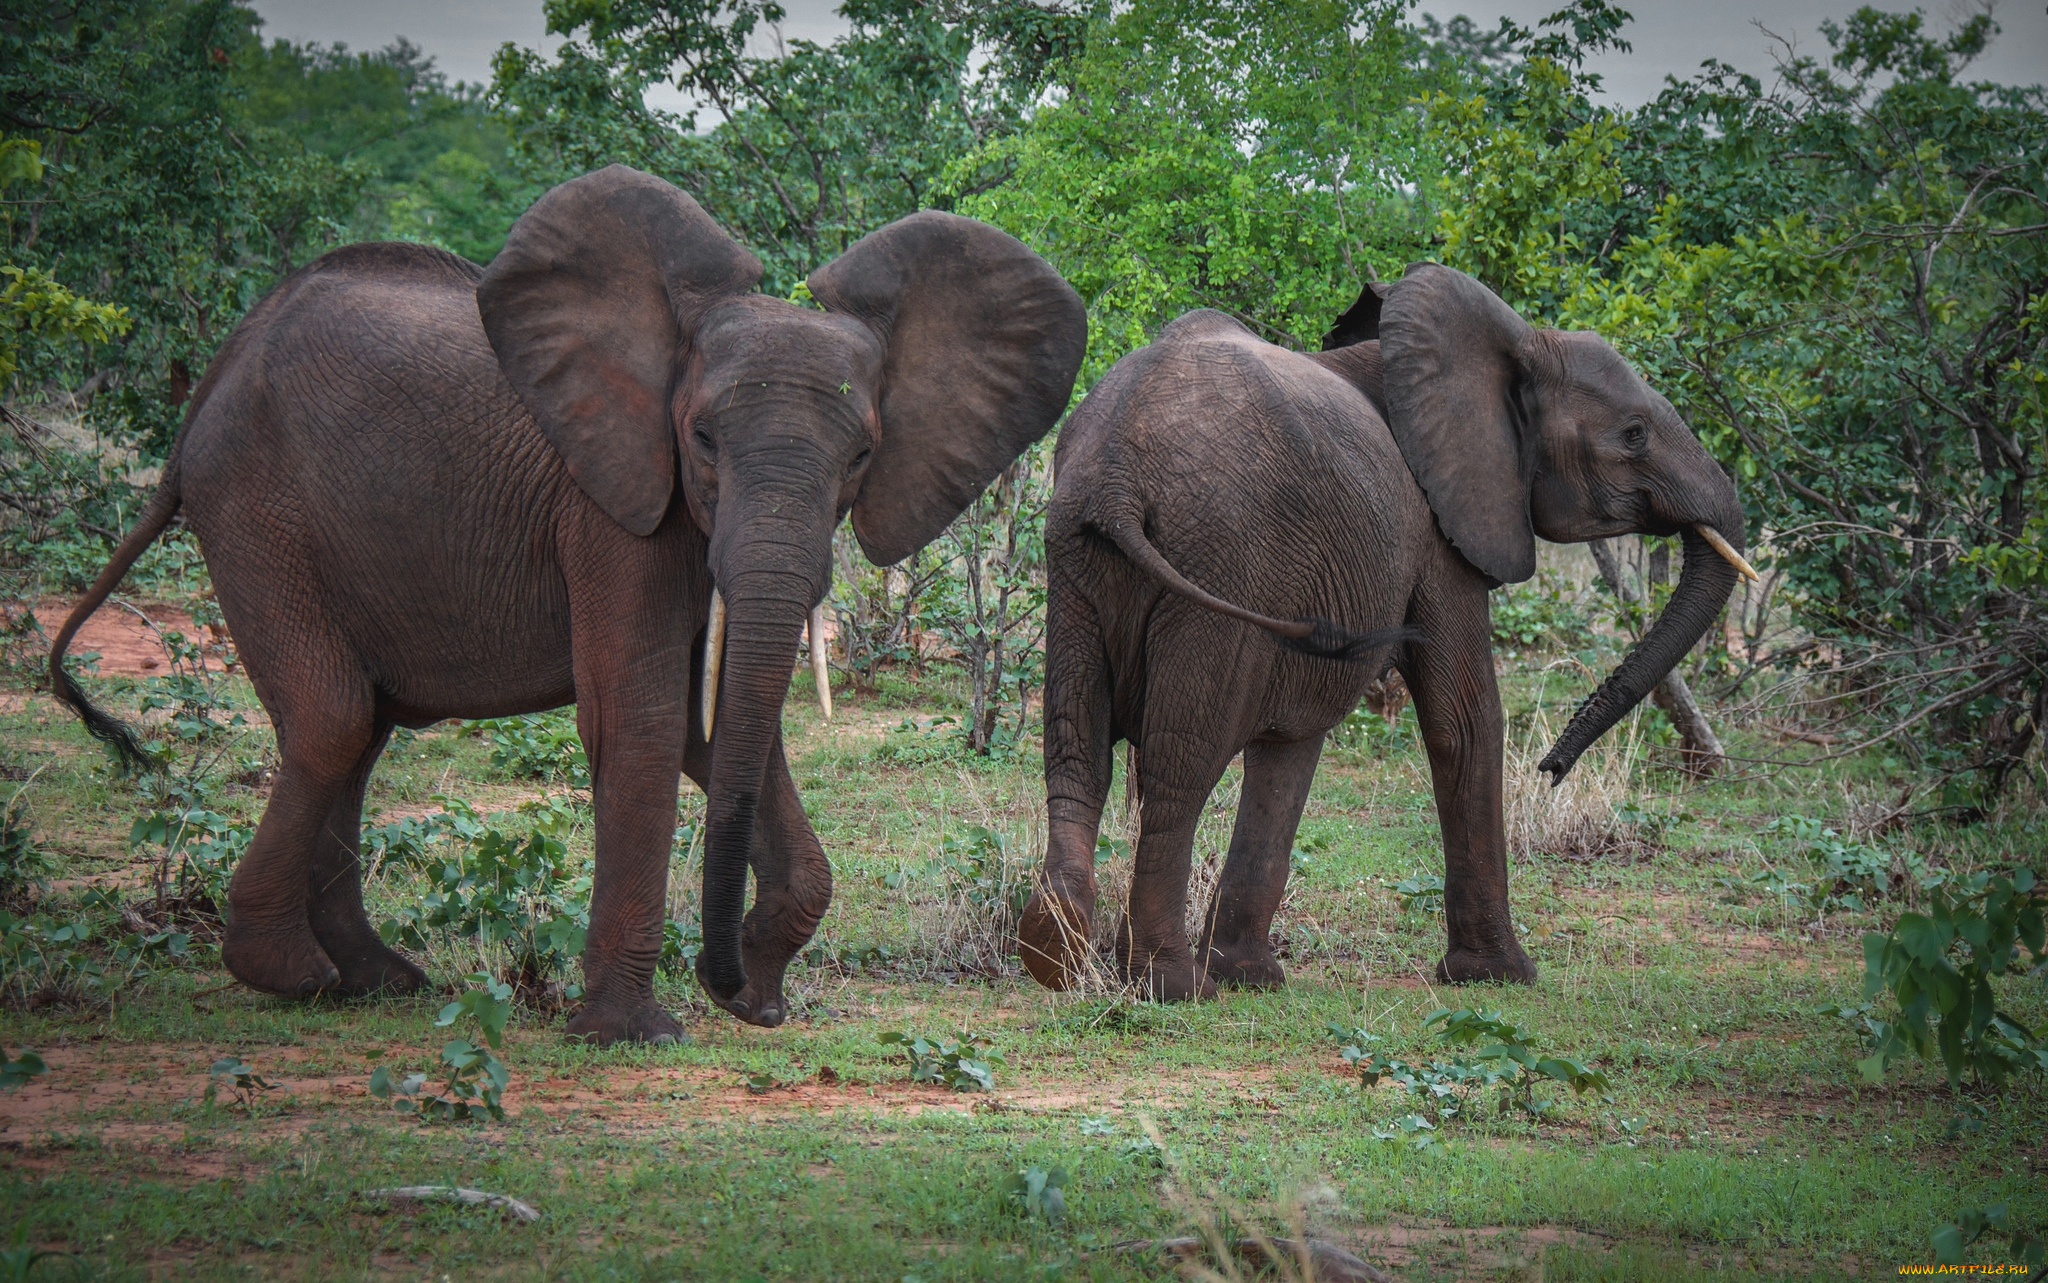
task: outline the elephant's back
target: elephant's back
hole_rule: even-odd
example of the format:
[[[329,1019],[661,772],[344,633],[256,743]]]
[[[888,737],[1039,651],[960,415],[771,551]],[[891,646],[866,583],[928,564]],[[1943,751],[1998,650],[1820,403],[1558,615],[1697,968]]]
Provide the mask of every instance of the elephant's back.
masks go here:
[[[345,247],[302,268],[254,308],[211,367],[179,447],[183,504],[218,580],[239,581],[242,592],[223,582],[223,606],[252,586],[306,597],[301,613],[316,613],[386,686],[402,685],[399,673],[431,670],[427,684],[445,687],[501,650],[500,639],[560,634],[562,655],[543,664],[566,672],[566,608],[553,525],[581,493],[500,372],[475,308],[476,266],[430,246],[383,244]],[[311,585],[276,583],[294,574]]]
[[[1243,586],[1242,605],[1271,613],[1286,613],[1306,595],[1335,589],[1356,576],[1361,549],[1397,550],[1424,503],[1378,408],[1365,391],[1309,357],[1263,342],[1224,314],[1198,310],[1169,324],[1154,343],[1122,359],[1092,391],[1061,438],[1057,489],[1047,535],[1054,538],[1136,517],[1160,551],[1187,573],[1177,548],[1203,563],[1210,577],[1198,581],[1213,593]],[[1398,570],[1383,556],[1374,558],[1382,570]],[[1279,566],[1265,552],[1286,549]]]
[[[546,444],[498,369],[477,313],[474,288],[481,268],[448,252],[408,242],[351,245],[323,256],[290,276],[252,309],[211,364],[179,449],[187,486],[203,489],[214,479],[246,489],[250,465],[261,459],[274,481],[354,488],[370,474],[382,473],[385,492],[411,484],[451,498],[444,467],[461,464],[470,481],[479,461],[465,452],[486,442],[519,454],[528,442]],[[392,470],[392,451],[404,451],[414,466]]]

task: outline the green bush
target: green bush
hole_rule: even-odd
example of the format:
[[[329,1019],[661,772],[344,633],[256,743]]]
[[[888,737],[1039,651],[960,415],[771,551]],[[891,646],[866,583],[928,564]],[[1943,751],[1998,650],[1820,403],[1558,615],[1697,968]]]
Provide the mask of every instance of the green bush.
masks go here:
[[[1362,1087],[1371,1088],[1389,1079],[1423,1100],[1427,1115],[1411,1114],[1374,1133],[1379,1140],[1402,1140],[1421,1150],[1434,1143],[1436,1128],[1455,1117],[1469,1113],[1478,1093],[1499,1086],[1497,1110],[1503,1114],[1517,1108],[1532,1118],[1544,1118],[1555,1109],[1555,1101],[1536,1096],[1536,1087],[1547,1081],[1569,1086],[1576,1096],[1610,1087],[1605,1073],[1570,1058],[1543,1054],[1536,1034],[1503,1018],[1498,1012],[1438,1009],[1425,1017],[1423,1029],[1435,1027],[1439,1043],[1448,1047],[1480,1046],[1476,1053],[1418,1063],[1384,1056],[1371,1048],[1382,1038],[1364,1029],[1331,1023],[1327,1029],[1341,1044],[1341,1056],[1358,1070]]]
[[[581,956],[589,923],[590,875],[571,869],[563,836],[575,821],[575,812],[559,802],[527,806],[534,828],[524,837],[497,827],[501,816],[481,816],[459,801],[443,813],[454,851],[427,872],[431,889],[380,924],[380,935],[390,944],[426,949],[432,935],[504,945],[511,951],[510,976],[522,990],[536,995],[564,977],[572,960]],[[580,986],[564,983],[561,995],[571,1000],[581,996]]]
[[[1821,1011],[1860,1023],[1869,1054],[1857,1064],[1867,1081],[1879,1082],[1893,1063],[1910,1054],[1942,1062],[1952,1089],[1958,1088],[1965,1072],[1994,1087],[2018,1072],[2048,1072],[2048,1047],[2040,1036],[1999,1006],[1992,980],[2009,975],[2048,976],[2048,939],[2043,936],[2048,900],[2034,871],[2022,868],[2008,875],[1981,872],[1931,890],[1929,913],[1902,913],[1890,932],[1865,934],[1863,1004],[1825,1008]],[[1879,1019],[1873,1000],[1888,992],[1898,1007],[1894,1019]]]
[[[485,1115],[502,1122],[504,1115],[500,1095],[509,1082],[509,1070],[495,1054],[512,1008],[512,987],[481,973],[465,977],[472,987],[456,1001],[445,1005],[434,1024],[447,1027],[466,1017],[475,1023],[487,1046],[465,1039],[450,1040],[443,1048],[438,1059],[447,1076],[438,1092],[426,1092],[427,1073],[412,1073],[394,1083],[388,1065],[374,1070],[367,1088],[374,1097],[391,1100],[397,1112],[414,1114],[421,1123],[473,1120]]]
[[[537,778],[550,783],[561,782],[573,789],[588,789],[591,783],[587,755],[579,737],[573,712],[553,712],[474,721],[465,724],[465,728],[485,735],[492,746],[491,763],[511,776]]]
[[[928,1037],[906,1031],[891,1031],[879,1035],[878,1042],[903,1048],[915,1082],[944,1084],[962,1092],[993,1091],[993,1073],[1005,1063],[985,1035],[963,1032],[954,1039]]]

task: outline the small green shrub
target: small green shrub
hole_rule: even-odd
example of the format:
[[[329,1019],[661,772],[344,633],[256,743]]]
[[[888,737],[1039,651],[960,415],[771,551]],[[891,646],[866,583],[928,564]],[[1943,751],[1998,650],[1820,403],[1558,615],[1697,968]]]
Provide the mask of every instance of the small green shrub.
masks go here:
[[[2048,1264],[2048,1240],[2038,1233],[2028,1232],[2014,1224],[2007,1204],[2002,1203],[1965,1212],[1953,1222],[1942,1226],[1930,1237],[1938,1264],[1952,1266],[1966,1264],[1968,1248],[1989,1232],[2008,1238],[2007,1260],[2037,1270]]]
[[[571,869],[563,837],[578,820],[574,810],[557,799],[521,808],[534,827],[524,837],[497,827],[503,816],[480,816],[464,803],[450,802],[444,813],[452,852],[428,870],[429,892],[380,924],[380,934],[388,944],[426,949],[431,933],[507,946],[512,955],[509,976],[527,998],[537,1000],[559,981],[564,999],[581,997],[580,986],[564,982],[570,965],[583,951],[589,920],[590,875]]]
[[[563,784],[572,789],[587,790],[590,786],[589,764],[572,712],[550,712],[468,722],[463,728],[486,735],[492,747],[491,765],[510,775]]]
[[[23,905],[43,888],[56,868],[54,858],[34,840],[32,822],[20,799],[27,786],[25,782],[0,811],[0,903]]]
[[[973,825],[947,833],[941,841],[939,863],[948,880],[948,889],[978,909],[1010,919],[1020,916],[1031,893],[1029,871],[1010,857],[1008,837],[985,826]]]
[[[1125,1161],[1156,1168],[1163,1168],[1166,1164],[1166,1153],[1163,1147],[1150,1136],[1140,1136],[1123,1141],[1118,1147],[1118,1155]]]
[[[1417,742],[1418,726],[1412,704],[1406,704],[1391,718],[1383,716],[1363,702],[1347,714],[1344,720],[1330,731],[1328,741],[1330,747],[1368,754],[1378,759],[1393,756],[1413,747]]]
[[[140,695],[138,706],[142,714],[164,709],[169,714],[162,727],[173,743],[190,746],[208,745],[247,725],[244,715],[234,707],[227,683],[205,663],[205,647],[175,630],[156,630],[171,668],[167,676],[139,679],[133,684]]]
[[[166,962],[181,963],[190,958],[191,935],[169,930],[102,936],[91,921],[82,919],[58,923],[38,915],[19,917],[0,909],[0,987],[13,992],[23,1003],[35,996],[46,1000],[102,1002],[150,967]]]
[[[1435,1027],[1439,1043],[1448,1047],[1479,1047],[1474,1053],[1416,1063],[1384,1056],[1372,1049],[1381,1037],[1361,1028],[1349,1028],[1333,1022],[1327,1029],[1341,1043],[1340,1054],[1359,1071],[1361,1085],[1369,1089],[1388,1079],[1424,1100],[1429,1111],[1425,1127],[1396,1124],[1395,1130],[1380,1139],[1402,1139],[1425,1149],[1436,1126],[1470,1110],[1477,1093],[1499,1086],[1498,1113],[1518,1109],[1534,1119],[1546,1116],[1555,1109],[1555,1101],[1536,1096],[1536,1087],[1549,1081],[1570,1087],[1576,1096],[1610,1087],[1606,1074],[1570,1058],[1542,1054],[1538,1036],[1492,1012],[1439,1009],[1424,1018],[1424,1029]]]
[[[872,751],[873,760],[913,767],[960,759],[973,755],[966,728],[954,716],[942,715],[921,721],[909,716],[886,734],[881,744]]]
[[[961,1092],[992,1091],[995,1071],[1004,1065],[1003,1059],[985,1036],[963,1032],[955,1039],[933,1038],[904,1031],[879,1034],[878,1042],[902,1048],[908,1060],[914,1082],[941,1083]]]
[[[240,1108],[245,1114],[251,1113],[263,1094],[277,1089],[278,1085],[269,1083],[248,1064],[233,1056],[217,1059],[211,1067],[203,1097],[204,1102],[210,1107],[214,1106],[222,1093],[228,1094],[232,1107]]]
[[[663,946],[658,966],[666,975],[693,975],[694,962],[702,949],[702,934],[700,923],[671,919],[664,924]]]
[[[0,1091],[13,1091],[47,1072],[47,1065],[41,1057],[31,1049],[23,1047],[17,1057],[10,1059],[5,1055],[4,1046],[0,1046]]]
[[[242,824],[210,808],[212,785],[202,777],[196,776],[144,786],[158,790],[151,808],[132,824],[127,844],[151,861],[154,898],[150,916],[160,924],[182,923],[197,926],[211,934],[220,927],[232,873],[255,836],[255,826]]]
[[[2007,974],[2048,975],[2048,897],[2033,870],[2019,869],[2009,875],[1981,872],[1929,890],[1930,912],[1901,914],[1890,932],[1864,935],[1865,972],[1862,1004],[1821,1008],[1820,1012],[1859,1023],[1869,1054],[1857,1063],[1866,1080],[1877,1083],[1894,1062],[1910,1054],[1943,1063],[1952,1089],[1959,1088],[1964,1073],[1995,1086],[2019,1071],[2048,1072],[2048,1048],[2041,1037],[1999,1006],[1991,981]],[[1896,1019],[1880,1019],[1873,1001],[1888,992],[1897,1005]]]
[[[1013,1172],[1004,1183],[1003,1190],[1006,1203],[1020,1215],[1041,1218],[1049,1224],[1058,1224],[1067,1217],[1067,1208],[1064,1189],[1069,1177],[1064,1168],[1059,1166],[1045,1169],[1033,1166]]]
[[[1444,911],[1444,879],[1440,874],[1418,873],[1394,883],[1392,891],[1404,912],[1440,913]]]
[[[1789,899],[1795,892],[1803,897],[1807,908],[1814,913],[1837,911],[1861,912],[1889,899],[1909,899],[1916,893],[1929,892],[1947,883],[1947,871],[1929,868],[1922,856],[1910,851],[1896,854],[1869,844],[1848,840],[1818,820],[1803,816],[1781,816],[1766,826],[1763,833],[1778,840],[1793,859],[1805,859],[1814,869],[1814,881],[1810,886],[1787,883],[1777,893]]]
[[[509,1069],[491,1050],[501,1046],[502,1033],[512,1008],[512,987],[479,972],[465,977],[473,987],[443,1009],[434,1024],[446,1028],[467,1017],[476,1025],[488,1046],[459,1038],[444,1045],[439,1060],[447,1075],[438,1092],[426,1092],[427,1073],[413,1073],[394,1083],[388,1066],[377,1066],[367,1088],[378,1099],[391,1099],[397,1112],[414,1114],[422,1123],[474,1120],[486,1114],[497,1121],[504,1118],[500,1095],[509,1082]]]
[[[1527,650],[1567,650],[1588,645],[1593,640],[1590,621],[1572,596],[1568,586],[1546,571],[1530,584],[1505,587],[1494,592],[1490,606],[1494,643],[1505,648]]]
[[[443,812],[431,815],[407,817],[363,830],[360,849],[368,878],[388,867],[423,868],[431,861],[434,848],[446,842],[455,832],[456,815],[447,810],[451,800],[442,796]]]

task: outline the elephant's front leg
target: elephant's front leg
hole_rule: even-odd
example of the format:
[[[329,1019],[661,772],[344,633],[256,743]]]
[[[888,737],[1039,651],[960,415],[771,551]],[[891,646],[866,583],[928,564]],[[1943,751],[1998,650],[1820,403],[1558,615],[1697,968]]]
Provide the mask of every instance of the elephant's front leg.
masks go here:
[[[788,769],[780,734],[768,758],[762,798],[750,860],[755,876],[755,903],[742,922],[741,947],[747,983],[726,1006],[734,1014],[760,1026],[775,1027],[787,1018],[788,1006],[782,987],[789,962],[809,942],[831,901],[832,879],[829,863],[807,820]]]
[[[1437,970],[1438,979],[1450,982],[1489,980],[1534,982],[1537,970],[1516,939],[1510,909],[1502,804],[1503,719],[1494,671],[1487,588],[1476,572],[1461,563],[1442,568],[1438,581],[1420,596],[1410,619],[1426,633],[1427,642],[1411,649],[1401,669],[1410,687],[1428,754],[1445,852],[1445,902],[1449,947]]]
[[[662,947],[670,857],[674,833],[683,733],[680,716],[629,720],[621,725],[607,725],[604,710],[609,701],[589,700],[578,704],[579,726],[590,762],[595,812],[596,853],[590,924],[584,955],[586,989],[583,1006],[568,1022],[567,1033],[602,1046],[622,1041],[676,1040],[683,1028],[655,998],[653,982]]]

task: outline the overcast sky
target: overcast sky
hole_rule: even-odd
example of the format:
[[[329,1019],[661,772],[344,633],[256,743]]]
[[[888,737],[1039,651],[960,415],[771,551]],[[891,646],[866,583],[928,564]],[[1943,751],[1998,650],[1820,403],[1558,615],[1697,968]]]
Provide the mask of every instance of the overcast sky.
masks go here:
[[[1611,54],[1594,61],[1589,68],[1602,74],[1613,102],[1631,106],[1655,96],[1667,75],[1688,76],[1705,58],[1719,58],[1769,81],[1775,45],[1757,24],[1794,42],[1801,53],[1824,54],[1827,47],[1817,28],[1822,19],[1851,13],[1860,0],[1621,0],[1635,18],[1624,33],[1634,46],[1632,54]],[[451,79],[488,82],[491,55],[505,41],[552,49],[559,41],[546,38],[539,0],[252,0],[265,22],[264,35],[301,41],[344,42],[356,49],[379,48],[401,34],[431,53]],[[2004,32],[1973,70],[1979,78],[2032,85],[2048,79],[2048,12],[2043,0],[2003,0],[1993,12]],[[1561,7],[1563,0],[1487,0],[1483,4],[1424,0],[1420,8],[1446,19],[1461,11],[1489,28],[1504,14],[1528,26]],[[826,42],[845,27],[835,12],[839,0],[783,0],[789,15],[784,34]],[[1922,0],[1934,26],[1945,30],[1974,9],[1964,0]],[[652,105],[678,107],[683,100],[673,93],[649,95]],[[1879,1],[1882,8],[1908,8],[1908,3]]]

